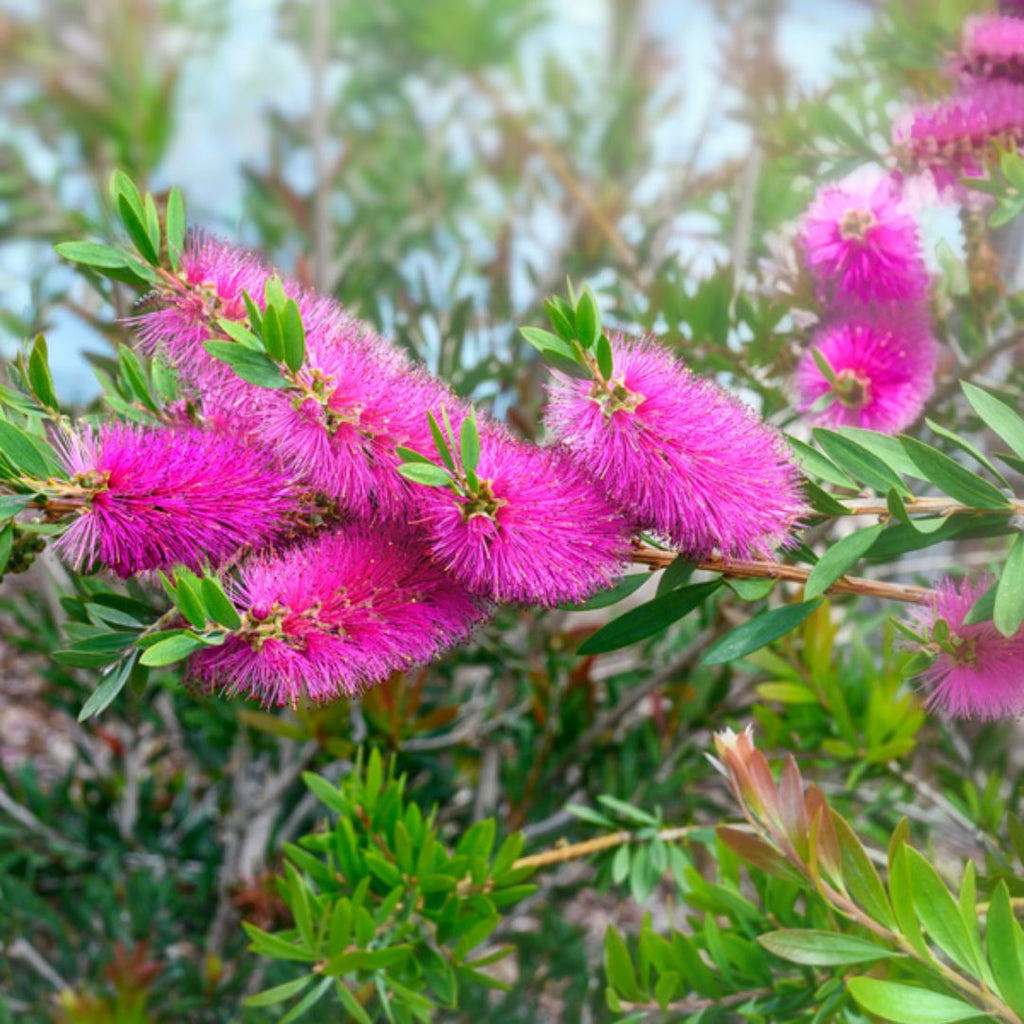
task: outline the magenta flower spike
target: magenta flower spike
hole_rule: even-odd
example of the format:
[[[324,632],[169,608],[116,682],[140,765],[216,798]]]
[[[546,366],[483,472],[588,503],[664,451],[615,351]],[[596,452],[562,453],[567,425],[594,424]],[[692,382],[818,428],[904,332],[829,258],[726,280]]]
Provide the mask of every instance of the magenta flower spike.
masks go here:
[[[284,517],[299,510],[299,500],[289,478],[260,452],[223,433],[207,433],[194,428],[163,430],[114,423],[78,434],[64,444],[64,463],[79,491],[74,499],[81,504],[69,528],[57,542],[57,551],[78,569],[106,566],[124,578],[146,570],[169,569],[178,563],[198,570],[204,562],[215,565],[244,546],[259,547],[279,535]]]
[[[712,383],[692,375],[678,359],[650,339],[628,339],[620,335],[611,338],[614,368],[610,394],[590,381],[580,381],[555,373],[545,420],[552,437],[566,447],[577,465],[597,480],[609,499],[640,528],[659,533],[693,557],[704,557],[716,551],[727,557],[742,558],[769,553],[787,541],[804,507],[798,484],[798,474],[779,436],[747,407]]]
[[[394,357],[382,357],[345,331],[323,339],[312,338],[301,374],[317,397],[300,398],[288,393],[264,391],[256,403],[262,431],[283,462],[310,488],[337,502],[344,511],[362,520],[373,518],[394,522],[408,521],[411,511],[410,484],[396,472],[400,461],[395,447],[404,446],[423,451],[433,448],[425,410],[444,404],[455,410],[459,403],[441,382],[408,365],[396,350]]]
[[[203,649],[190,658],[189,676],[205,690],[251,697],[267,707],[326,702],[354,695],[400,671],[429,660],[450,647],[467,640],[474,626],[487,616],[484,605],[432,563],[420,542],[394,528],[351,525],[318,537],[282,553],[263,556],[246,563],[231,594],[243,624],[222,646]]]
[[[967,73],[975,77],[1002,78],[1024,82],[1024,18],[995,14],[985,14],[970,17],[963,23],[961,51],[961,67]],[[1024,4],[1018,12],[1024,14]]]
[[[481,431],[481,451],[476,473],[480,485],[470,494],[455,494],[448,488],[419,486],[419,522],[424,527],[433,557],[440,566],[474,592],[495,602],[517,602],[546,606],[582,602],[617,579],[629,562],[629,527],[592,482],[560,451],[529,446],[492,426]]]
[[[983,174],[986,159],[997,144],[1007,148],[1019,148],[1024,142],[1024,83],[979,79],[967,90],[951,98],[911,109],[894,125],[893,140],[897,155],[914,170],[930,171],[938,188],[956,187],[960,175],[979,176]]]
[[[916,221],[898,197],[891,182],[884,180],[868,186],[839,185],[822,188],[803,217],[801,239],[808,264],[825,299],[866,303],[915,302],[925,298],[929,277],[922,257]]]
[[[930,608],[917,610],[917,623],[935,642],[930,646],[938,651],[935,660],[920,675],[921,685],[926,694],[927,706],[951,717],[989,720],[1020,716],[1024,711],[1024,630],[1009,638],[1002,636],[990,620],[970,625],[963,622],[971,608],[988,588],[989,580],[976,581],[947,579],[942,583]],[[948,638],[936,634],[936,625],[942,621],[948,629]]]
[[[918,418],[932,392],[937,354],[937,344],[926,329],[910,321],[890,324],[852,321],[829,325],[812,338],[812,346],[831,369],[833,380],[827,377],[809,349],[803,356],[797,370],[798,407],[815,422],[827,426],[855,426],[891,434],[901,432]]]

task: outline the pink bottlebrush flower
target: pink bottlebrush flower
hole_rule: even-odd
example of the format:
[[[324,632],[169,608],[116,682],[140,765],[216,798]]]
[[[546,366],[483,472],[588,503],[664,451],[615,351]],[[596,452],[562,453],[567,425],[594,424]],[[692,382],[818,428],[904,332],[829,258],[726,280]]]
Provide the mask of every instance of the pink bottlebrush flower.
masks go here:
[[[492,427],[482,431],[480,460],[476,472],[481,485],[472,497],[454,494],[447,488],[420,487],[420,522],[424,527],[434,559],[451,575],[482,596],[500,602],[518,602],[545,606],[581,602],[615,581],[627,565],[629,550],[628,527],[592,482],[559,451],[528,446]]]
[[[969,89],[953,97],[929,105],[913,108],[894,124],[893,141],[898,155],[913,169],[931,172],[938,187],[955,186],[960,176],[983,176],[985,159],[996,145],[1018,149],[1024,142],[1024,83],[979,80]]]
[[[301,374],[311,394],[305,398],[290,393],[264,391],[253,408],[258,410],[261,431],[283,462],[313,489],[334,500],[349,514],[362,519],[374,517],[392,521],[407,521],[410,514],[410,484],[398,474],[397,445],[430,452],[433,446],[425,410],[445,406],[455,415],[460,403],[440,381],[397,360],[379,358],[344,334],[336,334],[320,343],[310,344]]]
[[[931,607],[916,610],[915,617],[918,624],[936,642],[930,646],[938,651],[935,661],[920,674],[921,683],[927,694],[928,709],[937,709],[952,717],[990,720],[1021,715],[1024,711],[1024,629],[1009,639],[1002,636],[990,620],[967,626],[963,621],[971,608],[987,589],[990,581],[946,580],[940,586]],[[948,626],[948,639],[934,633],[940,620]]]
[[[929,278],[922,256],[916,221],[902,203],[887,179],[876,184],[867,186],[838,185],[822,188],[803,218],[801,239],[808,263],[826,299],[855,300],[862,303],[881,302],[909,302],[924,299]]]
[[[993,14],[972,16],[965,20],[962,31],[961,68],[972,76],[1011,79],[1017,81],[1024,81],[1024,18]],[[1024,14],[1024,4],[1020,11]]]
[[[817,364],[810,350],[804,354],[797,371],[800,410],[809,413],[816,422],[830,426],[855,426],[887,433],[898,433],[917,419],[932,391],[938,347],[927,331],[910,322],[899,324],[873,324],[865,322],[841,322],[827,327],[813,337],[812,344],[831,367],[836,381],[829,381]],[[833,400],[823,408],[817,408],[827,395]]]
[[[231,594],[244,623],[222,646],[206,648],[191,657],[190,676],[206,689],[250,696],[266,706],[294,705],[307,701],[318,703],[355,695],[395,672],[429,660],[442,651],[465,640],[486,614],[482,604],[431,562],[422,544],[391,527],[346,526],[279,554],[264,556],[245,565]]]
[[[178,563],[198,570],[204,562],[216,564],[243,546],[261,546],[276,535],[285,516],[299,509],[298,498],[288,478],[262,454],[228,435],[203,432],[194,428],[163,430],[112,423],[77,435],[64,444],[64,462],[74,485],[82,489],[70,497],[80,507],[70,527],[57,543],[58,551],[79,569],[102,565],[125,577],[147,570],[170,568]]]
[[[779,437],[748,408],[710,382],[692,375],[678,359],[649,339],[611,338],[614,366],[611,395],[592,383],[555,374],[545,421],[554,438],[566,447],[578,465],[596,478],[610,499],[642,528],[662,534],[688,554],[702,558],[717,549],[723,556],[740,558],[767,553],[786,542],[804,507],[799,491],[798,474]]]

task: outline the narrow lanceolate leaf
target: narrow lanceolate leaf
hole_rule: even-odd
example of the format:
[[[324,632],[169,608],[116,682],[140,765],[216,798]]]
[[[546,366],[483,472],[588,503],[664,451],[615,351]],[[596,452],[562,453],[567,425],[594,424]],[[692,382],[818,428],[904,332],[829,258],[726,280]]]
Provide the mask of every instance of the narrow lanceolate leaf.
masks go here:
[[[281,319],[281,328],[283,336],[283,354],[284,362],[292,372],[297,372],[303,365],[306,353],[305,332],[299,308],[294,299],[289,299],[285,305]]]
[[[429,428],[438,454],[445,466],[450,470],[455,471],[455,461],[445,434],[434,415],[428,411],[427,415]]]
[[[993,614],[993,621],[996,627],[1003,636],[1012,637],[1019,631],[1024,620],[1024,534],[1018,534],[1015,538],[998,583],[994,599]]]
[[[1004,509],[1010,504],[1007,498],[993,485],[964,467],[950,457],[930,446],[910,437],[900,437],[901,443],[907,453],[927,479],[956,501],[971,507],[981,509]]]
[[[190,654],[204,646],[203,642],[188,632],[182,632],[162,640],[145,650],[140,659],[141,663],[148,666],[162,666],[172,664],[185,658]]]
[[[970,441],[953,431],[926,417],[926,422],[930,429],[935,433],[968,454],[985,468],[989,472],[998,479],[1003,486],[1010,487],[1009,483],[1005,477],[982,451]]]
[[[809,600],[822,594],[837,580],[851,569],[861,557],[865,555],[877,539],[884,528],[881,523],[857,531],[841,539],[826,552],[812,570],[805,586],[804,597]]]
[[[596,352],[596,356],[600,373],[605,381],[611,381],[614,371],[614,364],[613,355],[610,343],[606,335],[602,334],[597,343]]]
[[[40,334],[36,338],[33,344],[28,361],[28,369],[29,381],[36,396],[42,405],[53,410],[57,410],[59,405],[56,395],[52,376],[49,367],[47,346],[44,336]]]
[[[596,632],[580,646],[578,653],[582,655],[597,654],[615,650],[651,636],[664,629],[697,607],[721,585],[719,579],[675,590],[628,611]]]
[[[551,332],[539,328],[529,327],[524,327],[519,329],[522,335],[532,346],[545,355],[555,355],[567,360],[574,360],[574,354],[571,345],[566,341]]]
[[[284,358],[284,338],[281,320],[276,307],[268,306],[263,315],[263,340],[266,351],[270,358],[276,362],[282,362]]]
[[[159,263],[158,251],[154,246],[146,225],[146,215],[144,211],[136,210],[123,193],[118,195],[117,206],[123,224],[139,253],[146,262],[154,266]]]
[[[821,603],[820,598],[812,601],[791,605],[763,612],[719,639],[709,648],[703,660],[703,665],[718,665],[741,658],[790,632],[802,623]]]
[[[447,470],[431,463],[407,462],[397,467],[399,474],[412,482],[428,486],[440,487],[450,485],[451,477]]]
[[[820,452],[798,439],[787,436],[785,440],[787,444],[793,452],[799,466],[804,472],[839,487],[854,489],[855,485],[854,480],[841,470]]]
[[[614,927],[608,927],[605,938],[605,969],[611,985],[624,997],[629,1000],[638,1000],[641,994],[639,989],[633,964],[624,940]]]
[[[200,585],[200,593],[206,609],[215,622],[230,630],[236,630],[241,627],[242,621],[237,611],[217,580],[211,577],[204,577]]]
[[[832,810],[832,821],[839,846],[842,878],[849,894],[874,920],[890,929],[895,925],[893,914],[880,878],[860,841],[846,820],[836,812]]]
[[[480,437],[475,414],[472,410],[464,419],[460,431],[460,456],[463,469],[469,472],[475,471],[478,467],[480,456]]]
[[[114,668],[100,683],[86,701],[79,713],[78,718],[80,722],[99,714],[113,702],[123,689],[135,664],[137,655],[134,651],[120,664]]]
[[[855,977],[847,981],[848,991],[863,1009],[892,1024],[948,1024],[985,1017],[979,1009],[960,999],[915,986],[865,977]]]
[[[182,194],[176,186],[171,188],[168,194],[166,205],[165,230],[167,250],[172,269],[177,270],[180,264],[180,257],[184,245],[186,224],[184,202]]]
[[[15,468],[26,475],[37,478],[46,479],[57,466],[43,455],[30,435],[26,432],[5,421],[0,420],[0,450]]]
[[[64,259],[87,266],[92,266],[101,269],[119,269],[127,266],[127,261],[124,254],[111,246],[90,242],[66,242],[55,245],[55,251]]]
[[[908,846],[906,853],[915,908],[919,920],[934,943],[953,961],[966,970],[973,971],[974,967],[970,938],[953,896],[932,865],[917,851]]]
[[[964,381],[961,386],[972,407],[986,425],[1004,441],[1017,456],[1024,458],[1024,419],[1006,403],[978,387]]]
[[[1014,917],[1006,883],[1001,880],[993,894],[986,920],[986,941],[989,961],[995,981],[1004,1000],[1018,1016],[1024,1019],[1024,935]]]
[[[822,428],[816,428],[813,432],[814,437],[827,456],[846,473],[884,495],[892,488],[907,496],[910,492],[894,468],[876,454],[850,438]]]
[[[890,899],[896,921],[899,929],[910,943],[914,950],[927,960],[933,958],[923,936],[914,908],[910,873],[906,855],[906,837],[909,832],[909,827],[904,817],[894,831],[889,844],[888,859],[889,873],[888,882]]]
[[[811,966],[830,966],[870,962],[899,955],[897,953],[866,939],[829,931],[793,929],[771,932],[757,937],[760,944],[775,955],[795,963]]]
[[[643,572],[625,576],[619,583],[607,590],[600,592],[582,604],[561,606],[569,610],[593,610],[611,606],[632,594],[651,578],[649,573]]]
[[[228,364],[240,378],[257,386],[269,389],[280,389],[289,387],[289,383],[281,377],[274,363],[261,353],[254,352],[233,342],[207,341],[204,347],[215,358]]]
[[[601,324],[600,313],[593,294],[588,287],[577,301],[575,316],[577,339],[584,348],[591,349],[596,343],[601,333]]]
[[[264,991],[243,1000],[243,1005],[247,1007],[261,1007],[273,1005],[282,1002],[304,990],[314,980],[312,975],[307,975],[294,980]]]

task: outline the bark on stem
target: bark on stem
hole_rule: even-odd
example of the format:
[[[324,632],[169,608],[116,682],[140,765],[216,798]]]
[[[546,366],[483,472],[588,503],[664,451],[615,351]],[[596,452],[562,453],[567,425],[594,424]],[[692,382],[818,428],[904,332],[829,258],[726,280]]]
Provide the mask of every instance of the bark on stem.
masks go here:
[[[735,578],[775,579],[802,584],[809,578],[811,570],[774,562],[750,560],[729,560],[722,558],[711,558],[696,563],[697,568]],[[852,576],[843,576],[828,588],[826,594],[855,594],[921,605],[928,605],[935,595],[933,590],[915,585],[891,583]],[[635,563],[647,565],[653,568],[665,568],[676,559],[679,553],[643,546],[633,552],[632,559]]]
[[[517,859],[512,866],[513,870],[526,867],[544,867],[586,857],[624,844],[637,839],[637,833],[625,830],[615,832],[577,843],[558,846]],[[693,829],[688,826],[661,829],[656,837],[665,842],[672,842],[686,837]]]

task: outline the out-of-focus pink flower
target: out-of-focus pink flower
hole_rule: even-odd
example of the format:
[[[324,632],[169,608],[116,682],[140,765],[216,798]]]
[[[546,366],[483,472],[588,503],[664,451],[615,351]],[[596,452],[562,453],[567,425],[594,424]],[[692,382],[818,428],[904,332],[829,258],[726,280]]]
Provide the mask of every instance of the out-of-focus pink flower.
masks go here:
[[[551,433],[637,527],[661,534],[692,556],[706,556],[717,549],[723,556],[740,558],[767,553],[786,542],[803,509],[797,473],[779,437],[747,407],[710,382],[692,375],[677,358],[649,339],[611,338],[614,366],[611,394],[590,383],[555,374],[545,421]]]
[[[819,423],[831,426],[855,426],[887,433],[898,433],[917,419],[932,391],[938,347],[928,332],[910,321],[890,324],[852,321],[832,324],[815,335],[811,342],[831,368],[835,381],[829,381],[808,349],[796,370],[800,409]],[[822,400],[828,396],[833,400],[821,408]]]
[[[480,460],[476,472],[481,484],[474,496],[456,495],[446,488],[419,487],[417,520],[424,527],[433,556],[440,566],[476,593],[498,602],[519,602],[546,606],[581,602],[620,577],[629,559],[629,526],[609,504],[596,485],[561,452],[525,445],[492,426],[482,431]]]
[[[1024,81],[1024,18],[995,14],[985,14],[970,17],[965,20],[962,31],[961,68],[972,76],[1011,79],[1017,81]],[[1024,14],[1024,5],[1020,5],[1020,12]]]
[[[930,171],[939,188],[955,185],[960,176],[981,176],[984,172],[986,159],[997,144],[1007,148],[1019,148],[1024,142],[1024,83],[979,79],[967,90],[951,98],[908,110],[894,125],[893,140],[897,155],[913,170]]]
[[[467,639],[474,625],[486,616],[484,605],[432,563],[422,544],[392,527],[348,526],[276,555],[268,555],[245,564],[231,595],[244,623],[222,646],[205,648],[190,658],[189,676],[205,689],[232,696],[244,694],[269,707],[322,702],[350,696],[386,679],[391,673],[429,660],[444,650]]]
[[[57,550],[79,569],[102,565],[125,577],[147,570],[168,569],[179,563],[196,570],[205,562],[216,564],[243,546],[259,546],[271,540],[281,527],[282,518],[300,508],[291,480],[262,453],[225,434],[204,432],[194,428],[170,430],[150,429],[114,423],[78,434],[64,444],[64,464],[80,492],[75,499],[80,507],[69,529],[58,539]]]
[[[821,189],[803,218],[801,238],[809,267],[825,299],[854,300],[862,303],[911,302],[922,300],[927,292],[928,275],[923,261],[916,222],[897,196],[891,182],[884,180],[875,184],[863,186],[848,185],[828,186]]]
[[[915,613],[917,621],[929,637],[935,637],[936,624],[944,622],[949,632],[948,638],[937,637],[933,646],[938,652],[934,662],[920,674],[921,684],[927,695],[927,705],[952,717],[989,720],[1019,716],[1024,712],[1024,629],[1011,638],[1002,637],[991,621],[968,625],[963,622],[967,614],[992,581],[946,580],[940,586],[932,606]]]

